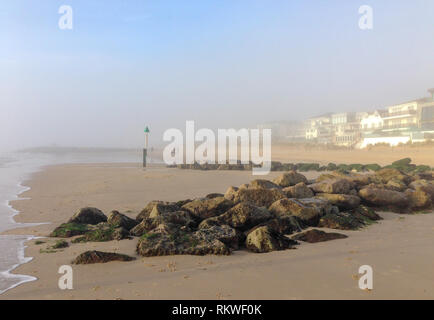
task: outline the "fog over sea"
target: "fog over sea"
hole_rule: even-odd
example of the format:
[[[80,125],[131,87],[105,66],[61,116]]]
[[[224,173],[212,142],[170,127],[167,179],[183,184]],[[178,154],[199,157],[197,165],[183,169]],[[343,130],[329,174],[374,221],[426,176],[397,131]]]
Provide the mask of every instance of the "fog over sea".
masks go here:
[[[27,226],[31,226],[35,224],[28,224],[16,223],[13,218],[18,212],[11,207],[8,202],[19,199],[20,194],[30,189],[22,185],[23,181],[30,179],[32,174],[40,170],[45,166],[49,165],[73,163],[129,163],[134,162],[139,164],[142,160],[142,155],[140,150],[119,149],[92,149],[70,148],[56,148],[39,148],[26,150],[18,152],[0,152],[0,233],[7,230]],[[17,275],[10,273],[21,264],[28,262],[33,258],[24,256],[25,241],[32,239],[32,236],[12,235],[0,235],[0,294],[25,282],[36,280],[36,278],[28,275]],[[153,163],[159,161],[150,157],[147,162]]]

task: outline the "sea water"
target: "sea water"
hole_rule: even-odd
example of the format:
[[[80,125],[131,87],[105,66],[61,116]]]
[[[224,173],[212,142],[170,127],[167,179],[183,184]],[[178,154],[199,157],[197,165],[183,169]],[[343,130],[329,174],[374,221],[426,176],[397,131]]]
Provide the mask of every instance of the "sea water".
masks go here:
[[[89,152],[76,152],[48,153],[28,152],[0,153],[0,232],[17,228],[37,225],[28,223],[29,224],[18,223],[14,221],[13,217],[19,213],[11,207],[10,201],[25,199],[18,197],[29,188],[22,185],[23,181],[30,179],[32,174],[40,170],[47,165],[74,163],[104,163],[141,162],[141,152],[117,152],[113,154],[108,151],[95,153]],[[25,257],[25,242],[35,238],[31,236],[19,235],[0,235],[0,294],[25,282],[37,280],[35,277],[28,275],[21,275],[13,274],[12,271],[22,264],[31,261],[32,257]],[[160,161],[154,161],[151,159],[150,163]]]

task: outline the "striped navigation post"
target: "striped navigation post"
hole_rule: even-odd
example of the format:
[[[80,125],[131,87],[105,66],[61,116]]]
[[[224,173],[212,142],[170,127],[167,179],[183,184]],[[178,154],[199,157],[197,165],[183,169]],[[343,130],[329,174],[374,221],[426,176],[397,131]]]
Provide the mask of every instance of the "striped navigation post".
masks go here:
[[[150,131],[148,127],[149,126],[146,126],[144,131],[145,135],[145,143],[143,151],[143,166],[145,169],[147,162],[147,156],[148,142],[148,138]]]

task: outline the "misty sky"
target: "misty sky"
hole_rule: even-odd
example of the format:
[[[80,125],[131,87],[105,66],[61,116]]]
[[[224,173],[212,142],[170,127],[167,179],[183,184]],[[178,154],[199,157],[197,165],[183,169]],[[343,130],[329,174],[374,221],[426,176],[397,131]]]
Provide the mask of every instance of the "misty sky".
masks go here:
[[[184,130],[185,120],[195,120],[197,127],[224,128],[254,127],[258,122],[278,120],[299,120],[328,111],[346,111],[369,110],[427,95],[426,90],[434,85],[434,0],[373,0],[369,1],[339,0],[318,1],[294,0],[274,1],[240,0],[179,0],[113,1],[93,0],[31,1],[16,0],[0,2],[0,150],[44,145],[141,147],[144,123],[151,127],[151,143],[155,145],[161,141],[164,129],[175,127]],[[366,3],[374,8],[374,30],[360,31],[358,8]],[[58,8],[64,4],[71,5],[74,11],[73,30],[60,30]]]

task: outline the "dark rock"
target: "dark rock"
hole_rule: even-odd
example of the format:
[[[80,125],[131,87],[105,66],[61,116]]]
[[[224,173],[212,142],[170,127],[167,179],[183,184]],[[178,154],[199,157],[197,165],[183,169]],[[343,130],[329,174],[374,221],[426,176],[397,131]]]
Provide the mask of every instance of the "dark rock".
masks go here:
[[[105,263],[113,261],[130,261],[135,260],[135,258],[123,254],[103,252],[99,251],[88,251],[81,254],[72,261],[73,264],[88,264],[101,263]]]
[[[279,186],[284,188],[292,186],[294,186],[297,184],[302,182],[306,184],[308,183],[307,179],[304,175],[300,174],[295,171],[290,171],[292,172],[285,173],[273,180],[274,183]]]
[[[162,212],[172,212],[180,210],[181,207],[180,207],[179,203],[173,202],[156,201],[152,201],[147,204],[147,205],[139,214],[136,218],[137,221],[140,222],[144,219],[149,217],[151,213],[154,209],[161,213]]]
[[[407,186],[411,181],[411,177],[397,169],[391,168],[385,168],[376,172],[374,176],[381,182],[385,184],[386,184],[391,180],[397,180],[402,182],[406,184]]]
[[[121,227],[117,228],[107,223],[100,223],[88,231],[81,237],[77,238],[72,241],[73,243],[92,242],[105,242],[115,240],[120,240],[127,239],[131,234],[125,229]]]
[[[130,230],[135,227],[138,223],[136,220],[130,218],[125,215],[120,213],[117,211],[112,211],[110,215],[108,217],[107,222],[111,225],[115,227],[120,227],[124,228],[129,231]]]
[[[210,218],[205,220],[199,225],[199,229],[206,228],[215,225],[228,225],[239,230],[244,231],[248,230],[259,224],[271,219],[271,215],[269,211],[262,207],[258,207],[250,203],[246,202],[242,202],[233,207],[223,214],[217,217]]]
[[[225,212],[233,206],[233,202],[223,197],[219,197],[211,199],[197,199],[190,202],[181,207],[182,209],[187,211],[191,213],[191,215],[200,220],[203,220],[212,217],[217,216]]]
[[[422,191],[430,195],[431,197],[432,202],[434,203],[434,184],[433,184],[429,181],[425,180],[421,179],[423,180],[417,180],[410,183],[409,187],[414,190],[417,191]]]
[[[166,212],[147,218],[143,219],[142,222],[132,229],[130,233],[135,236],[141,236],[146,233],[156,228],[160,225],[165,225],[172,230],[173,228],[178,229],[182,227],[189,229],[194,228],[197,224],[196,222],[190,213],[185,211],[177,211],[175,212]]]
[[[375,210],[364,205],[361,205],[351,211],[350,212],[354,217],[354,215],[359,216],[363,216],[368,219],[372,221],[375,221],[382,220],[381,216],[378,215],[375,211]]]
[[[81,209],[74,214],[68,222],[69,223],[86,224],[95,225],[102,222],[106,222],[107,218],[102,211],[96,208],[88,207]]]
[[[216,193],[213,193],[206,195],[207,200],[208,199],[212,199],[220,197],[224,197],[224,194]]]
[[[399,180],[395,179],[390,179],[385,186],[386,189],[394,191],[402,192],[406,190],[407,189],[407,185],[403,182]]]
[[[351,182],[347,179],[332,179],[328,180],[320,181],[308,186],[316,193],[320,193],[339,194],[347,194],[351,191],[350,190],[354,188],[354,183]]]
[[[240,188],[236,187],[230,186],[232,187],[229,187],[225,193],[224,197],[229,200],[232,201],[233,201],[239,189]]]
[[[53,249],[61,249],[69,247],[69,243],[67,241],[63,240],[59,240],[52,246],[50,247]]]
[[[255,205],[259,207],[269,207],[273,203],[279,199],[286,198],[282,191],[277,189],[253,189],[239,188],[234,197],[234,203],[246,202],[250,202]]]
[[[319,222],[318,227],[322,227],[326,228],[344,230],[356,230],[365,225],[360,220],[348,213],[341,212],[336,214],[328,214],[322,217]]]
[[[284,194],[289,198],[295,198],[299,199],[306,198],[310,198],[314,196],[314,194],[310,188],[308,188],[304,182],[302,182],[295,185],[296,186],[291,186],[283,189]]]
[[[414,190],[410,189],[407,189],[405,193],[409,199],[410,205],[410,207],[414,210],[418,210],[427,209],[431,207],[432,205],[431,195],[421,189]]]
[[[271,189],[275,188],[280,189],[280,186],[270,181],[262,179],[257,179],[252,181],[251,181],[249,185],[249,188],[256,189]]]
[[[342,194],[332,194],[320,193],[315,196],[318,198],[324,199],[326,200],[333,205],[337,206],[338,208],[342,210],[353,209],[359,206],[361,201],[359,197],[357,196]]]
[[[226,245],[230,248],[235,250],[239,249],[240,244],[245,238],[242,233],[227,225],[220,226],[213,226],[209,228],[205,229],[200,229],[194,233],[194,237],[201,241],[209,242],[210,241],[216,239],[220,241]]]
[[[126,229],[122,227],[117,227],[113,232],[113,240],[118,240],[118,241],[131,238],[130,237],[130,232]]]
[[[340,172],[336,171],[329,173],[320,175],[316,180],[316,182],[321,182],[329,180],[341,179],[345,179],[349,181],[352,186],[354,186],[354,188],[358,189],[371,183],[372,182],[371,177],[371,175],[367,174],[358,174],[356,173],[344,174]]]
[[[273,251],[284,250],[292,248],[297,242],[286,237],[282,234],[278,233],[269,227],[267,226],[263,226],[257,228],[253,230],[247,235],[246,242],[246,248],[251,251],[257,253],[264,253]]]
[[[84,224],[70,223],[65,223],[53,230],[49,237],[67,238],[85,234],[89,230],[88,226]]]
[[[382,189],[368,188],[363,189],[359,191],[359,195],[363,200],[369,204],[380,207],[386,206],[395,208],[404,209],[408,207],[410,203],[408,197],[405,193],[394,191]]]
[[[216,238],[216,232],[203,232],[197,233],[183,232],[181,229],[176,232],[167,234],[166,232],[152,231],[142,236],[137,245],[137,253],[143,256],[154,256],[177,255],[205,255],[209,254],[222,255],[228,255],[231,253],[231,249],[221,241]]]
[[[412,162],[411,158],[405,158],[400,160],[399,160],[392,163],[393,166],[406,166],[410,165],[411,161]]]
[[[295,232],[300,232],[308,226],[296,216],[280,216],[270,220],[263,224],[264,225],[269,227],[273,230],[279,233],[285,234],[285,235],[294,233]]]
[[[341,239],[348,238],[346,235],[338,233],[326,233],[326,232],[315,229],[313,229],[296,235],[291,238],[294,240],[298,240],[310,243],[314,243],[328,241],[337,239]]]
[[[304,223],[311,226],[315,226],[318,222],[321,215],[321,210],[318,208],[305,205],[297,199],[289,199],[285,198],[277,201],[272,204],[269,209],[271,213],[278,217],[289,216],[296,216]]]
[[[304,198],[302,199],[298,199],[299,202],[306,206],[316,208],[320,211],[320,216],[330,213],[338,213],[339,211],[338,207],[333,205],[326,200],[325,199],[317,198]]]

